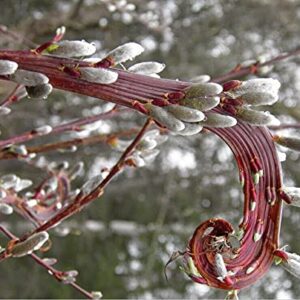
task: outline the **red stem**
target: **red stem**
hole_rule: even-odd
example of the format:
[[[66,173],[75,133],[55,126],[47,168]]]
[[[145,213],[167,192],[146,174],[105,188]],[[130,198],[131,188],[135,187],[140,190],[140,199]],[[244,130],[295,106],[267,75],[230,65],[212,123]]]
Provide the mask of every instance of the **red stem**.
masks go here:
[[[281,218],[281,201],[278,193],[282,184],[280,164],[270,132],[267,128],[251,126],[239,121],[235,127],[222,129],[208,129],[221,137],[229,146],[234,154],[240,170],[244,175],[245,180],[244,193],[245,198],[243,223],[239,226],[246,230],[237,257],[226,259],[227,269],[237,271],[223,282],[217,278],[214,262],[216,250],[207,252],[202,235],[205,229],[210,226],[215,227],[214,231],[217,236],[228,235],[233,229],[232,225],[221,219],[211,219],[201,224],[196,230],[189,244],[189,254],[194,261],[196,267],[209,285],[225,289],[240,289],[251,285],[267,272],[274,257],[273,252],[278,246],[278,242]],[[48,76],[52,85],[59,89],[66,90],[98,98],[138,110],[134,104],[137,102],[141,104],[146,103],[154,99],[163,100],[169,92],[183,92],[191,83],[172,80],[154,78],[115,69],[119,76],[117,82],[109,85],[104,85],[88,82],[66,74],[61,70],[61,66],[76,67],[89,66],[88,63],[77,60],[37,55],[29,51],[0,51],[0,59],[9,59],[17,62],[22,69],[40,72]],[[118,162],[111,170],[108,176],[88,195],[78,195],[74,202],[34,231],[48,230],[59,222],[79,211],[82,207],[102,195],[104,189],[114,176],[123,168],[125,160],[138,143],[151,122],[148,120],[141,131],[131,145],[125,151]],[[215,82],[222,82],[249,74],[253,72],[253,66],[236,69],[224,75],[214,79]],[[262,64],[255,64],[256,70],[260,67],[272,64],[300,53],[300,48],[286,54],[280,55]],[[261,168],[263,175],[256,187],[252,178],[253,172]],[[276,200],[274,204],[268,203],[267,195],[272,191]],[[224,114],[229,114],[219,106],[212,111]],[[256,232],[262,234],[262,238],[255,242],[253,237]],[[251,204],[254,199],[257,206],[252,211]]]

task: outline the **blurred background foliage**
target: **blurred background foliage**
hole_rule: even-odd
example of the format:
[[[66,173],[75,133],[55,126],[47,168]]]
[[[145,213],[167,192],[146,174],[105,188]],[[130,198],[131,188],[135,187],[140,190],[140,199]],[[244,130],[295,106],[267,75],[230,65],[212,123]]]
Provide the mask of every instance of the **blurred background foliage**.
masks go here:
[[[64,270],[75,269],[79,270],[78,283],[90,290],[101,290],[105,298],[138,298],[142,299],[163,298],[212,298],[223,299],[225,292],[192,283],[174,264],[168,269],[169,283],[163,277],[163,267],[173,250],[184,249],[195,227],[210,217],[222,217],[237,225],[242,213],[243,200],[236,165],[228,147],[216,137],[208,132],[190,138],[173,136],[164,144],[160,146],[161,153],[152,165],[139,169],[128,169],[115,179],[106,191],[105,195],[82,212],[51,231],[53,246],[44,256],[58,257],[58,267]],[[133,41],[141,43],[147,51],[136,61],[153,60],[166,63],[167,67],[163,73],[164,77],[187,80],[200,74],[221,75],[235,67],[237,63],[264,55],[272,56],[299,46],[300,0],[149,0],[0,0],[1,10],[0,22],[19,35],[13,38],[0,32],[0,48],[27,49],[50,38],[61,24],[67,27],[66,39],[84,39],[95,43],[98,49],[98,57],[122,43]],[[4,138],[44,124],[55,126],[72,119],[95,114],[105,109],[105,103],[99,100],[55,90],[46,101],[25,100],[13,105],[13,113],[0,121],[0,129]],[[1,264],[0,297],[5,298],[80,298],[79,294],[71,288],[58,283],[29,258],[7,260]],[[299,122],[300,57],[279,63],[268,76],[278,78],[282,83],[280,100],[271,111],[284,122]],[[73,183],[73,188],[80,187],[82,183],[105,167],[110,167],[117,159],[120,154],[102,143],[87,147],[80,147],[76,153],[49,152],[45,156],[50,162],[67,160],[70,164],[82,160],[85,164],[85,175]],[[292,299],[300,295],[299,282],[275,265],[263,280],[241,293],[241,299]],[[291,250],[300,253],[300,209],[284,207],[281,243],[291,245]],[[0,161],[1,174],[14,172],[21,177],[32,179],[36,185],[45,175],[42,171],[20,161]],[[145,118],[136,113],[130,113],[104,122],[98,132],[115,132],[124,128],[132,128],[141,125]],[[300,186],[299,155],[286,151],[287,160],[283,162],[284,182],[290,185]],[[1,223],[6,224],[13,232],[20,234],[28,230],[28,224],[14,214],[8,217],[1,216]],[[13,87],[5,82],[0,82],[0,95],[3,99]],[[74,133],[66,133],[58,138],[62,140],[74,137]],[[27,145],[39,144],[44,140],[40,139]],[[6,241],[1,235],[0,241],[3,245]]]

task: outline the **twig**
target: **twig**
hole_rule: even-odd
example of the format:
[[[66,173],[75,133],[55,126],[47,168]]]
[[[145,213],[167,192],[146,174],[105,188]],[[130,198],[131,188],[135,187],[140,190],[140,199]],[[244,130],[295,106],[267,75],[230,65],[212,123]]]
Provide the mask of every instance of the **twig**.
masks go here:
[[[40,257],[33,253],[29,255],[40,265],[47,270],[50,275],[53,274],[53,275],[57,280],[61,282],[61,274],[63,274],[63,272],[56,269],[45,263]],[[80,286],[77,283],[73,282],[72,282],[67,284],[71,285],[71,286],[82,294],[89,299],[93,299],[93,298],[92,294]]]
[[[84,3],[84,0],[78,0],[75,4],[71,12],[69,17],[67,18],[70,20],[75,20],[78,16],[81,9]]]
[[[296,49],[286,53],[280,54],[277,56],[263,63],[258,62],[254,65],[252,65],[248,67],[244,67],[236,68],[225,74],[221,76],[213,78],[212,81],[214,82],[221,83],[234,79],[240,78],[240,77],[258,72],[260,67],[271,65],[291,57],[295,56],[300,55],[300,48],[296,48]]]
[[[33,260],[34,260],[41,266],[47,270],[49,275],[54,276],[57,280],[61,282],[62,281],[61,276],[64,272],[60,271],[45,263],[42,258],[33,253],[31,254],[30,255]],[[70,285],[75,289],[85,296],[90,299],[94,299],[93,298],[92,294],[74,282],[72,282],[68,284]],[[0,225],[0,231],[2,231],[8,238],[13,239],[19,239],[7,229],[4,227]],[[0,255],[0,261],[2,261],[8,258],[9,257],[5,257],[2,253],[2,255]]]
[[[42,153],[50,151],[55,151],[64,149],[68,148],[72,146],[83,146],[94,144],[101,142],[108,143],[111,139],[116,138],[122,136],[131,136],[139,130],[136,128],[131,129],[122,131],[115,133],[90,136],[85,138],[77,138],[70,140],[44,144],[37,146],[27,147],[28,154],[35,153]],[[9,159],[18,158],[19,156],[15,153],[4,151],[0,152],[0,159]]]
[[[54,134],[61,133],[66,131],[79,130],[81,126],[89,124],[95,122],[99,120],[104,120],[109,118],[112,116],[120,113],[126,111],[126,109],[120,109],[116,110],[114,107],[113,109],[107,112],[98,114],[97,115],[76,120],[53,128],[53,130],[48,134]],[[33,130],[32,131],[28,131],[24,133],[17,136],[12,137],[2,141],[0,141],[0,147],[4,147],[11,144],[16,144],[26,142],[31,140],[37,137],[40,137],[39,133],[38,133]]]
[[[74,202],[61,211],[46,222],[42,225],[35,229],[30,235],[34,233],[42,231],[46,231],[55,226],[62,221],[71,216],[82,209],[84,206],[102,196],[104,192],[104,189],[113,178],[117,174],[123,169],[126,158],[130,155],[140,141],[150,125],[152,124],[152,119],[148,119],[136,137],[123,153],[118,162],[114,165],[105,179],[102,180],[97,187],[94,188],[89,194],[85,195],[81,193],[75,198]],[[29,236],[27,235],[23,237],[20,239],[22,240],[26,239]]]
[[[282,124],[275,126],[269,126],[270,129],[273,130],[291,129],[299,129],[300,127],[300,123],[297,123],[293,124]]]
[[[4,100],[0,105],[0,107],[6,107],[15,102],[19,100],[17,94],[21,89],[22,88],[23,88],[22,86],[18,84],[13,90]]]
[[[13,40],[15,43],[17,39],[20,45],[22,43],[23,47],[24,45],[27,46],[29,48],[35,48],[36,46],[36,44],[32,42],[32,41],[25,37],[15,32],[10,30],[4,25],[0,24],[0,33],[1,33],[7,36],[12,40]]]

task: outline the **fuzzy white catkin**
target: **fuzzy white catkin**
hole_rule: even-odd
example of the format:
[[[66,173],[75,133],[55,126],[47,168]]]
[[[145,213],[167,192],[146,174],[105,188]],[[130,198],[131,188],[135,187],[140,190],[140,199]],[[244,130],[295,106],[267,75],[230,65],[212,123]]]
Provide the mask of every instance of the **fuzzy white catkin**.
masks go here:
[[[281,85],[279,81],[275,79],[269,78],[258,78],[254,79],[251,79],[244,82],[238,87],[234,89],[229,92],[230,96],[234,97],[235,98],[247,93],[267,93],[276,96],[278,95],[279,89]]]
[[[163,71],[165,67],[165,64],[160,63],[150,61],[152,62],[144,62],[136,64],[128,68],[128,71],[131,72],[139,74],[148,75],[155,74],[159,73]]]
[[[10,113],[11,111],[11,109],[7,107],[0,107],[0,117],[2,115],[6,115]]]
[[[291,200],[291,204],[289,205],[300,207],[300,188],[290,187],[283,187],[282,190],[289,196]]]
[[[18,64],[16,62],[7,60],[0,60],[0,75],[10,75],[14,73],[17,69],[18,68]]]
[[[204,127],[199,124],[195,123],[185,123],[185,128],[177,133],[178,135],[185,136],[190,136],[200,133],[203,128]]]
[[[163,108],[156,106],[153,105],[149,106],[149,112],[152,117],[164,126],[168,128],[170,130],[176,132],[178,132],[184,129],[185,127],[184,123],[178,119],[166,110]]]
[[[240,99],[241,99],[247,104],[255,106],[264,105],[273,105],[278,99],[278,94],[274,94],[263,92],[255,92],[251,93],[246,93],[242,95],[241,95]]]
[[[27,85],[26,90],[28,97],[28,98],[39,99],[46,99],[51,92],[52,92],[53,88],[51,84],[47,83],[48,84],[43,84],[35,86],[28,86]]]
[[[102,295],[101,291],[93,291],[91,292],[92,298],[93,299],[101,299],[103,297],[103,293]]]
[[[204,74],[202,75],[201,75],[194,77],[191,79],[190,80],[191,82],[196,83],[205,83],[210,81],[211,77],[208,75]]]
[[[50,125],[45,125],[41,126],[37,128],[34,129],[34,132],[39,135],[45,135],[50,133],[53,129]]]
[[[239,109],[237,113],[237,117],[242,120],[253,125],[260,126],[270,126],[279,125],[280,121],[274,116],[268,112],[258,111],[250,109],[244,108],[239,108]]]
[[[210,83],[203,83],[193,84],[189,87],[187,88],[185,92],[186,92],[185,98],[196,98],[206,96],[218,95],[219,94],[223,91],[223,87],[220,85],[216,83],[208,82]]]
[[[228,274],[222,255],[220,253],[216,253],[215,258],[215,268],[218,275],[222,279],[224,279],[227,275]]]
[[[7,215],[9,215],[13,213],[13,207],[6,203],[4,203],[0,202],[0,213]]]
[[[88,56],[92,55],[96,52],[96,48],[94,44],[86,42],[87,41],[81,40],[82,41],[74,40],[72,41],[66,40],[56,43],[57,47],[58,48],[50,48],[49,53],[56,56],[67,57],[77,57]]]
[[[299,264],[300,262],[300,256],[298,254],[294,253],[292,253],[286,252],[288,256],[288,259],[291,259],[297,261]]]
[[[9,174],[1,176],[0,181],[0,186],[4,189],[9,189],[13,187],[17,182],[20,179],[14,174]]]
[[[14,81],[20,84],[22,84],[26,86],[36,86],[46,84],[50,81],[49,80],[47,76],[41,73],[24,70],[19,69],[9,78]]]
[[[103,179],[103,178],[102,174],[98,174],[90,179],[86,182],[84,184],[81,188],[81,192],[83,195],[87,195],[93,191],[100,183]]]
[[[0,202],[1,200],[1,199],[5,198],[7,195],[6,191],[4,190],[0,190]],[[0,185],[1,187],[1,183]]]
[[[192,122],[198,122],[202,121],[205,117],[205,116],[201,111],[191,108],[183,106],[177,105],[170,105],[164,108],[178,119],[182,121],[194,123]]]
[[[207,113],[206,115],[207,119],[204,121],[200,122],[201,125],[205,127],[210,127],[221,128],[232,127],[236,125],[237,124],[237,120],[235,118],[228,116],[215,113]]]
[[[219,105],[220,101],[220,97],[216,96],[212,96],[214,97],[209,97],[189,98],[185,98],[180,101],[180,104],[188,107],[196,109],[200,111],[208,111],[215,107]]]
[[[70,180],[74,180],[77,177],[81,175],[83,175],[84,171],[84,163],[81,161],[80,161],[74,165],[70,171],[69,169],[69,176]]]
[[[10,252],[13,257],[22,257],[32,253],[32,252],[40,249],[49,238],[49,234],[45,231],[43,231],[34,234],[26,239],[25,241],[15,244],[13,248],[12,248]]]
[[[16,193],[17,192],[19,192],[31,186],[34,183],[30,180],[28,179],[20,179],[20,182],[19,180],[15,188]]]
[[[134,153],[130,156],[127,158],[133,161],[132,162],[135,164],[136,167],[144,167],[146,164],[145,160],[142,157],[142,156],[135,152],[136,153]]]
[[[112,58],[115,65],[122,63],[126,61],[134,59],[137,56],[141,54],[144,50],[144,48],[140,45],[134,42],[130,42],[119,46],[108,53],[106,57],[108,57]]]
[[[153,129],[148,131],[144,134],[144,138],[148,138],[152,139],[160,135],[160,131],[157,129]]]
[[[144,160],[145,164],[148,164],[152,163],[160,152],[158,149],[153,149],[151,150],[147,150],[143,151],[140,153],[140,157]]]
[[[296,151],[300,151],[300,138],[298,137],[291,137],[283,136],[279,136],[274,140],[280,145]]]
[[[12,145],[9,149],[10,152],[15,153],[19,155],[26,156],[28,153],[27,149],[25,145]]]
[[[280,264],[283,268],[296,277],[300,279],[300,262],[297,261],[293,259],[288,259],[288,261],[286,262],[284,261]]]
[[[106,84],[110,84],[116,82],[118,78],[118,73],[105,69],[101,68],[81,67],[83,68],[79,68],[81,75],[81,79],[94,83]]]

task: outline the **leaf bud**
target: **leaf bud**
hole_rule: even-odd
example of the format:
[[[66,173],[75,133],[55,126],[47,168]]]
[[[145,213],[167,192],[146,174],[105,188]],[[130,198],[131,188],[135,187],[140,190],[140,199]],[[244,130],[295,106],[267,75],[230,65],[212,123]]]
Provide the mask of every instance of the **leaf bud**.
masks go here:
[[[157,142],[153,139],[147,138],[143,138],[145,139],[142,139],[140,143],[136,146],[136,149],[140,151],[150,150],[154,149],[157,145]]]

